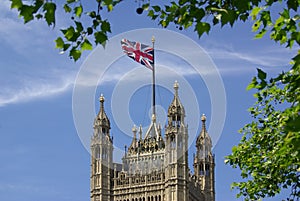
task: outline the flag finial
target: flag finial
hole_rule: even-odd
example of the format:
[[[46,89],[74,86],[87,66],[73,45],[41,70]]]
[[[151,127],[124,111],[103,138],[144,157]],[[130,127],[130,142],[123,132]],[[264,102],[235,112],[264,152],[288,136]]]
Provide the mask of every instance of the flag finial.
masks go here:
[[[154,42],[155,44],[155,37],[153,35],[151,40],[153,44]]]

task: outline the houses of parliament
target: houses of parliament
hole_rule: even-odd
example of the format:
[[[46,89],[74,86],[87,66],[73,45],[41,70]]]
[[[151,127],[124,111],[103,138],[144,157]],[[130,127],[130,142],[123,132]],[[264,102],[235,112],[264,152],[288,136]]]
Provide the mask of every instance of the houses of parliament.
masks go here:
[[[202,128],[196,139],[196,151],[193,155],[193,171],[190,170],[188,162],[188,127],[185,121],[185,110],[179,98],[179,84],[175,81],[174,88],[174,97],[168,108],[167,121],[163,135],[161,125],[157,123],[155,113],[153,113],[151,123],[146,132],[143,132],[142,127],[137,128],[135,125],[132,129],[132,142],[125,151],[121,164],[113,162],[113,140],[110,132],[111,126],[109,118],[105,113],[104,102],[104,98],[101,94],[100,101],[100,109],[94,121],[94,132],[91,139],[91,154],[90,197],[91,201],[215,201],[215,165],[211,139],[206,128],[206,118],[203,114],[200,120],[195,120],[202,124]]]

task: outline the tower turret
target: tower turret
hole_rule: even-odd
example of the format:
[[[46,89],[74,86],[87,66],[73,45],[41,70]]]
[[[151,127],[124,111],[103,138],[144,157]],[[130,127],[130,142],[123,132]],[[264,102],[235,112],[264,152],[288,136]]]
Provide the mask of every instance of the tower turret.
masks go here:
[[[174,86],[174,91],[175,91],[173,100],[170,105],[168,109],[168,122],[165,129],[165,140],[166,144],[165,157],[166,192],[166,200],[179,201],[184,200],[188,200],[188,159],[188,155],[187,151],[188,147],[188,132],[187,127],[184,123],[185,111],[178,94],[179,85],[177,81],[175,81]]]
[[[215,199],[214,170],[215,167],[214,156],[212,153],[212,142],[210,137],[206,129],[206,116],[203,114],[201,118],[202,124],[202,128],[200,133],[197,138],[196,143],[196,154],[194,158],[194,169],[195,175],[198,181],[201,185],[202,190],[204,190],[205,194],[205,201],[214,201]]]
[[[182,123],[183,126],[184,124],[185,111],[183,106],[179,98],[178,93],[179,85],[177,81],[175,81],[174,86],[175,93],[174,96],[173,100],[168,109],[168,126],[174,127],[175,126],[180,127]]]
[[[91,201],[102,201],[106,200],[110,201],[113,200],[112,193],[111,184],[113,156],[113,144],[112,139],[110,135],[110,123],[109,119],[106,114],[104,108],[104,102],[105,100],[102,94],[99,99],[100,103],[100,108],[98,113],[94,121],[94,133],[91,140],[91,155],[92,153],[91,160]]]

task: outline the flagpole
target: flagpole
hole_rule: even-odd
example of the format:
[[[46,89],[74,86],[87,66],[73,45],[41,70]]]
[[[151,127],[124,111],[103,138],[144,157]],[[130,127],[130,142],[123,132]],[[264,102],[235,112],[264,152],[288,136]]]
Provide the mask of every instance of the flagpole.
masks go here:
[[[153,35],[152,37],[153,53],[153,65],[152,82],[153,80],[152,89],[153,94],[152,92],[152,94],[153,98],[152,96],[153,100],[152,102],[153,104],[153,113],[154,117],[156,115],[155,104],[155,61],[154,56],[155,56],[154,52],[154,48],[155,38]]]

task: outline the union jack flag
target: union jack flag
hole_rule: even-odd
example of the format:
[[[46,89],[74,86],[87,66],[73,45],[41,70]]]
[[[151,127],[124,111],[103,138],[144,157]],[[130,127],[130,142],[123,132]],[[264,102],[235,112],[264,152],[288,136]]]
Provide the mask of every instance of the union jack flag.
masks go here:
[[[154,50],[152,47],[139,43],[141,42],[136,42],[130,41],[126,39],[122,39],[121,44],[123,50],[125,54],[137,62],[142,63],[140,64],[144,65],[151,70],[153,70],[154,58]]]

